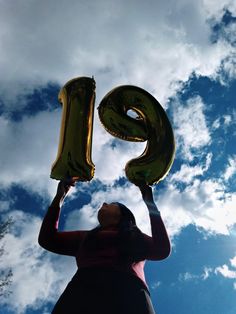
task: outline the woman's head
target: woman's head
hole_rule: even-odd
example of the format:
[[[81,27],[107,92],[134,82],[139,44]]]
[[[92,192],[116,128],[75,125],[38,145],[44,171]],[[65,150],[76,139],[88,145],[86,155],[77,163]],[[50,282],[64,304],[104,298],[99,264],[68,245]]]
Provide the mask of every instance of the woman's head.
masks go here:
[[[114,203],[106,203],[104,202],[98,212],[98,220],[102,228],[103,227],[115,226],[119,224],[121,217],[121,213],[120,209],[118,205]]]
[[[141,231],[136,225],[135,217],[131,211],[124,205],[118,202],[113,202],[111,203],[104,203],[101,207],[98,212],[98,220],[100,225],[90,231],[83,245],[90,249],[99,250],[99,242],[103,249],[103,244],[104,243],[95,241],[97,233],[101,230],[107,227],[116,227],[118,230],[117,238],[114,243],[115,247],[117,247],[119,252],[120,259],[131,262],[145,259],[146,246],[145,246],[143,233]]]
[[[130,210],[124,205],[118,202],[113,202],[111,203],[104,203],[98,212],[98,220],[101,226],[104,227],[114,226],[125,227],[130,227],[136,225],[135,217],[134,216]]]
[[[135,226],[136,226],[136,221],[134,216],[132,212],[126,206],[121,203],[117,202],[113,203],[117,205],[118,205],[120,210],[121,216],[120,220],[119,225],[128,227]]]

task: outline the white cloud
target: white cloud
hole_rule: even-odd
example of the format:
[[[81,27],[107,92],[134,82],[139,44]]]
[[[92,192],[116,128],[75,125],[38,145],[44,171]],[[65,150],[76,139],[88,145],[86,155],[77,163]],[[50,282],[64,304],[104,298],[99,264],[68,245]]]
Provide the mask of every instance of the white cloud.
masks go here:
[[[222,16],[222,12],[223,12],[227,9],[235,15],[236,13],[236,8],[235,1],[233,0],[223,0],[219,2],[216,3],[214,0],[203,0],[203,2],[204,6],[210,15],[216,20],[217,20]]]
[[[215,268],[214,272],[217,276],[218,274],[222,275],[225,278],[232,280],[233,280],[233,287],[236,291],[236,256],[233,257],[233,258],[229,260],[230,264],[230,266],[229,266],[226,264],[219,266]]]
[[[158,196],[157,204],[163,213],[170,235],[175,235],[179,233],[181,229],[190,224],[193,224],[200,228],[202,228],[210,234],[215,233],[224,234],[228,235],[230,232],[230,228],[236,223],[236,216],[235,207],[236,193],[228,194],[224,191],[224,185],[219,181],[211,179],[202,181],[195,179],[192,184],[182,189],[177,188],[174,184],[169,184],[167,189]]]
[[[203,272],[202,274],[194,274],[189,272],[181,273],[179,274],[178,279],[180,281],[190,281],[203,280],[203,281],[209,278],[212,273],[213,273],[213,269],[209,267],[204,267]]]
[[[205,165],[204,164],[202,165],[190,166],[185,164],[181,165],[181,166],[180,170],[171,175],[169,179],[170,181],[174,181],[186,183],[188,184],[192,182],[194,178],[198,176],[202,176],[208,169],[211,163],[212,156],[213,155],[209,153],[208,155],[207,153]]]
[[[10,202],[5,200],[1,200],[0,203],[0,210],[1,214],[9,210],[10,204]]]
[[[232,119],[231,115],[225,115],[223,116],[224,120],[224,124],[227,126],[231,123]]]
[[[220,126],[220,118],[218,118],[213,122],[212,127],[214,129],[218,129]]]
[[[178,279],[180,281],[188,281],[195,280],[199,278],[199,276],[191,273],[190,272],[186,272],[184,273],[180,273]]]
[[[204,105],[201,98],[198,96],[188,100],[186,105],[180,104],[178,101],[175,105],[174,112],[174,123],[176,128],[175,133],[177,142],[180,146],[185,158],[189,160],[193,159],[192,149],[199,149],[205,146],[210,143],[211,139],[210,133],[207,125],[206,120],[204,113]]]
[[[81,1],[60,1],[59,5],[57,1],[22,1],[14,4],[14,11],[11,2],[6,2],[1,6],[0,21],[0,38],[1,42],[0,63],[0,71],[4,74],[1,79],[1,94],[5,101],[7,106],[17,98],[17,108],[24,105],[21,97],[30,91],[35,87],[39,87],[51,81],[55,81],[62,85],[70,78],[82,75],[90,76],[95,75],[98,83],[98,99],[114,86],[129,83],[143,87],[154,93],[158,100],[165,105],[166,99],[176,91],[182,81],[187,81],[192,72],[203,75],[214,77],[222,61],[231,54],[232,49],[229,43],[221,40],[213,44],[210,40],[211,31],[209,21],[214,15],[219,21],[225,8],[222,4],[214,3],[214,7],[207,1],[190,1],[182,0],[177,2],[172,0],[164,1],[152,1],[148,3],[141,1],[126,1],[112,2],[104,0],[97,2],[87,1],[86,5]],[[232,7],[231,3],[225,2],[226,6]],[[132,11],[132,15],[126,13]]]
[[[224,178],[227,182],[236,172],[236,155],[233,156],[228,159],[228,164],[225,170],[224,177]]]
[[[234,80],[236,77],[236,72],[235,68],[236,62],[236,55],[232,53],[231,55],[222,62],[222,69],[224,70],[225,74],[226,75],[221,76],[220,74],[220,80],[222,84],[228,85],[229,80]]]
[[[230,259],[231,266],[235,268],[236,268],[236,255],[234,258]]]
[[[56,156],[57,146],[59,135],[60,117],[60,113],[56,111],[54,112],[41,112],[34,116],[26,117],[21,121],[15,123],[2,117],[0,119],[0,136],[1,154],[0,158],[1,170],[1,186],[6,188],[13,184],[21,184],[27,189],[41,194],[50,192],[51,195],[54,190],[56,182],[49,179],[51,165]]]
[[[154,290],[158,289],[161,285],[162,284],[161,281],[158,281],[151,284],[151,289]]]
[[[213,130],[217,129],[221,127],[222,130],[224,130],[224,132],[227,132],[228,128],[234,125],[235,123],[234,111],[232,111],[232,114],[223,115],[222,117],[218,117],[213,123],[212,126]]]
[[[232,270],[230,270],[228,266],[225,263],[224,265],[216,268],[215,271],[216,274],[220,273],[223,277],[231,279],[236,279],[236,271]]]
[[[204,267],[204,270],[202,275],[201,276],[202,279],[204,280],[208,279],[210,275],[213,271],[213,269],[209,267]]]

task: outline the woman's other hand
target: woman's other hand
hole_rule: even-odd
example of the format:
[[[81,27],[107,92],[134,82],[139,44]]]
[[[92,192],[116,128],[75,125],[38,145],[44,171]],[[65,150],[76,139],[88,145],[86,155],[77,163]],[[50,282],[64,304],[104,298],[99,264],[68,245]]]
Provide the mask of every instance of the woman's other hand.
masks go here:
[[[146,204],[149,203],[154,203],[152,189],[151,187],[144,183],[139,185],[138,186],[141,192],[142,196],[143,199]]]
[[[142,197],[148,209],[150,214],[160,215],[160,212],[157,207],[154,201],[153,197],[152,188],[146,184],[144,183],[140,184],[138,186],[141,192],[142,196]]]

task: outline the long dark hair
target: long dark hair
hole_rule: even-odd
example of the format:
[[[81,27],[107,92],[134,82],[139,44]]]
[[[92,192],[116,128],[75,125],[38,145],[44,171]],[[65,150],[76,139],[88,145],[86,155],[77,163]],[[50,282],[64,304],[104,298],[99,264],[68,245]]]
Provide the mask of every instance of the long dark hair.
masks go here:
[[[121,214],[121,218],[119,223],[117,227],[118,228],[118,232],[116,244],[119,251],[120,259],[127,262],[135,262],[140,261],[145,259],[146,247],[143,234],[136,224],[136,220],[133,214],[130,209],[123,204],[118,202],[113,202],[113,204],[117,204],[119,206]],[[96,238],[97,233],[103,229],[100,225],[95,228],[89,231],[87,236],[84,242],[84,244],[87,248],[92,249],[97,247]]]

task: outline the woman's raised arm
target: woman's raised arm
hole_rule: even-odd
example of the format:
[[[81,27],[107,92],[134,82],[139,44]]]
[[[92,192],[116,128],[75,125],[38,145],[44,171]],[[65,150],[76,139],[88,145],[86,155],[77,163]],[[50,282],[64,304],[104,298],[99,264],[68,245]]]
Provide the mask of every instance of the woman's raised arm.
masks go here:
[[[74,186],[74,182],[68,179],[60,181],[58,185],[57,192],[43,220],[39,234],[38,241],[41,246],[47,250],[59,254],[74,256],[76,256],[77,251],[80,244],[87,232],[85,231],[73,231],[59,232],[58,228],[60,213],[60,209],[65,198],[71,186]]]
[[[154,201],[151,187],[143,184],[139,186],[140,192],[141,190],[142,197],[148,209],[149,213],[150,221],[151,225],[152,237],[145,235],[146,241],[148,248],[147,256],[146,258],[150,260],[159,260],[167,258],[170,254],[171,250],[171,246],[167,232],[159,211]]]

